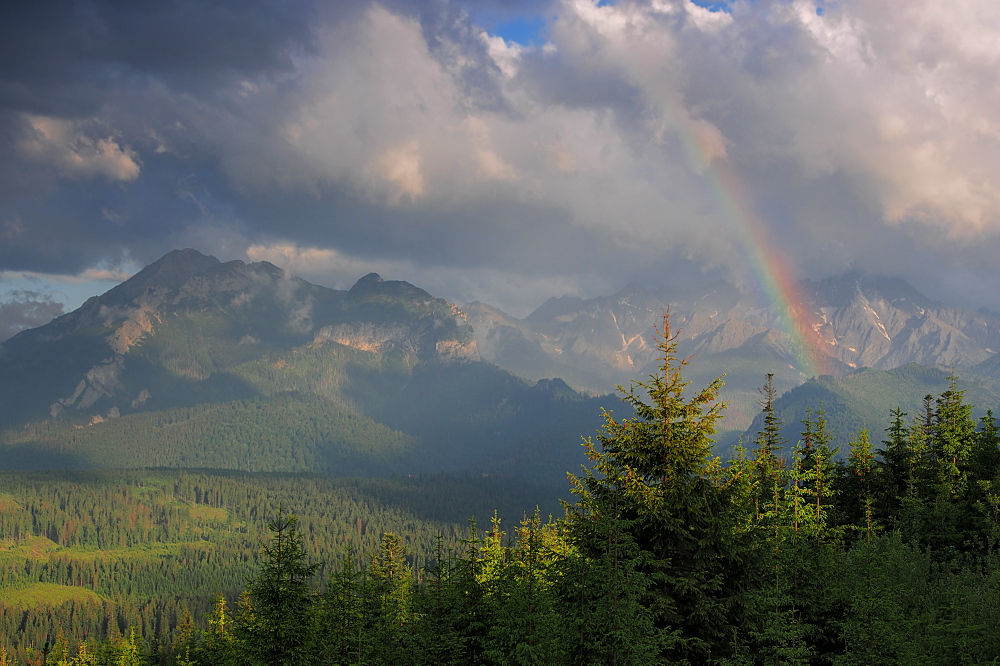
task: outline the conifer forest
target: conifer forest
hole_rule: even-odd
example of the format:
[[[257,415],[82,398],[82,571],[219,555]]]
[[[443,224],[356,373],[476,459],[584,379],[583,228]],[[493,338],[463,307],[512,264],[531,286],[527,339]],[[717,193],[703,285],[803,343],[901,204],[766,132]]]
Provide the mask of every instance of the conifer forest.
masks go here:
[[[881,431],[858,431],[846,451],[837,452],[821,405],[812,406],[795,442],[784,440],[770,375],[761,390],[762,427],[722,459],[712,439],[726,412],[717,398],[723,378],[699,388],[688,383],[666,320],[660,371],[625,391],[623,417],[606,411],[601,431],[584,441],[590,465],[569,478],[568,500],[530,510],[540,488],[491,477],[344,479],[305,475],[168,470],[3,473],[0,500],[0,664],[125,665],[621,665],[669,664],[762,665],[991,664],[1000,658],[1000,429],[991,411],[977,421],[954,378],[916,414],[892,410]]]

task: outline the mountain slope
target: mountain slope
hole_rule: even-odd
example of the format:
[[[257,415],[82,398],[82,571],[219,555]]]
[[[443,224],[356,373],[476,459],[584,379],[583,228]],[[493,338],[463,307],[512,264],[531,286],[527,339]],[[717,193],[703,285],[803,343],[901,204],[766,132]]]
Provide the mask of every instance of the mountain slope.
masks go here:
[[[888,370],[870,368],[842,377],[825,376],[810,380],[779,397],[775,402],[775,412],[784,424],[781,433],[789,448],[799,439],[807,409],[823,409],[835,442],[843,449],[850,438],[863,428],[867,428],[876,449],[890,423],[890,410],[899,408],[907,414],[906,421],[911,423],[922,414],[924,398],[929,395],[934,399],[949,387],[950,370],[911,364]],[[975,406],[975,417],[979,418],[989,409],[1000,414],[1000,382],[966,372],[959,374],[956,384],[964,393],[964,403]],[[744,441],[751,442],[763,424],[759,414],[744,435]]]
[[[472,330],[457,307],[405,282],[384,281],[375,273],[361,278],[348,292],[325,289],[290,276],[271,264],[222,263],[191,250],[172,252],[121,285],[46,326],[23,332],[0,346],[0,422],[7,426],[5,466],[135,467],[148,465],[369,474],[387,474],[469,468],[490,457],[490,469],[504,469],[503,450],[514,445],[547,446],[555,442],[572,442],[579,456],[579,434],[593,430],[600,418],[599,402],[582,397],[563,383],[545,382],[536,385],[480,360]],[[539,470],[538,474],[565,474],[562,470]]]

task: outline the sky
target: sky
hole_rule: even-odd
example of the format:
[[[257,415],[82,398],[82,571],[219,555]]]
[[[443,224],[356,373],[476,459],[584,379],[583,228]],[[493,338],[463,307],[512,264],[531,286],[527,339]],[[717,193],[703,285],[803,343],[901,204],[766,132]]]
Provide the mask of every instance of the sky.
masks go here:
[[[1000,3],[991,0],[766,0],[693,3],[687,0],[384,0],[43,0],[7,4],[0,11],[0,339],[74,308],[174,248],[191,247],[224,260],[270,261],[312,282],[345,289],[368,271],[411,282],[459,304],[479,299],[522,317],[550,296],[611,294],[633,281],[653,289],[723,279],[764,293],[769,273],[816,279],[852,270],[904,278],[929,296],[958,306],[1000,308]]]

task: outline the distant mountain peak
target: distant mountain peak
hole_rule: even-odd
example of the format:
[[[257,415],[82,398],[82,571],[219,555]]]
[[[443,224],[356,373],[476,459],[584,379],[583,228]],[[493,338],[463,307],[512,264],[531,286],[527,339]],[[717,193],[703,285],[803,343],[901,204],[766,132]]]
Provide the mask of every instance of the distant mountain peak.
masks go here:
[[[360,291],[368,289],[377,284],[384,283],[384,281],[378,273],[373,272],[364,276],[357,281],[350,290],[352,292]]]
[[[370,273],[357,281],[348,292],[352,298],[363,297],[369,295],[396,298],[412,302],[427,302],[439,300],[426,291],[406,281],[394,280],[384,280],[376,273]]]
[[[244,398],[254,389],[233,369],[249,363],[282,369],[294,364],[295,353],[319,354],[332,344],[378,354],[401,353],[414,359],[451,364],[479,361],[473,330],[456,306],[404,281],[386,281],[374,272],[360,279],[348,293],[308,283],[267,262],[221,261],[190,248],[172,251],[103,295],[92,298],[81,307],[39,328],[27,330],[0,344],[0,390],[0,401],[17,403],[8,413],[30,414],[35,417],[85,414],[105,418],[191,400],[194,393],[220,391],[228,398]],[[266,355],[284,353],[291,356],[273,359]],[[333,374],[321,380],[332,387]],[[6,418],[0,409],[0,425]]]
[[[898,278],[867,275],[856,269],[852,269],[842,274],[815,281],[805,280],[801,283],[807,293],[811,293],[819,304],[835,307],[846,307],[860,295],[866,298],[880,298],[888,302],[907,301],[916,306],[926,308],[933,305],[932,301],[907,282]]]
[[[169,252],[128,279],[110,290],[99,299],[105,303],[123,304],[130,301],[138,296],[151,286],[159,286],[174,289],[179,288],[193,275],[216,269],[223,264],[215,257],[203,254],[191,248],[186,248]]]
[[[211,255],[206,255],[192,248],[185,248],[171,251],[139,272],[137,276],[147,271],[153,274],[180,273],[187,275],[200,272],[218,267],[221,263],[219,259]]]
[[[551,297],[543,303],[526,317],[524,321],[532,323],[550,321],[564,314],[575,311],[584,306],[585,301],[581,297],[573,295],[565,295],[558,297]]]

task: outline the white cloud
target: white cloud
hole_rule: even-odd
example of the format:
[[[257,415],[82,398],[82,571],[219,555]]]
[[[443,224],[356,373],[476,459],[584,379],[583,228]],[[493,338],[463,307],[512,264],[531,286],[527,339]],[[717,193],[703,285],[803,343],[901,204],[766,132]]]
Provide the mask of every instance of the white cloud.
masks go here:
[[[800,0],[775,15],[787,29],[799,31],[816,57],[797,77],[779,78],[771,85],[773,118],[797,137],[790,157],[812,166],[866,173],[882,205],[882,216],[890,223],[905,224],[913,222],[938,226],[953,238],[1000,231],[1000,179],[995,168],[1000,156],[1000,43],[994,38],[1000,29],[1000,5],[990,2],[840,2],[818,17],[813,3]]]
[[[402,145],[389,148],[376,156],[368,172],[374,172],[394,188],[394,192],[390,195],[390,202],[397,205],[403,197],[414,199],[424,194],[425,188],[423,175],[421,171],[421,157],[419,144],[416,140],[411,140]]]
[[[17,142],[18,151],[25,158],[33,162],[49,166],[70,177],[102,177],[112,181],[132,181],[139,177],[140,171],[137,155],[127,146],[121,145],[113,136],[95,137],[83,130],[84,123],[35,115],[26,114],[25,118],[30,128]]]

